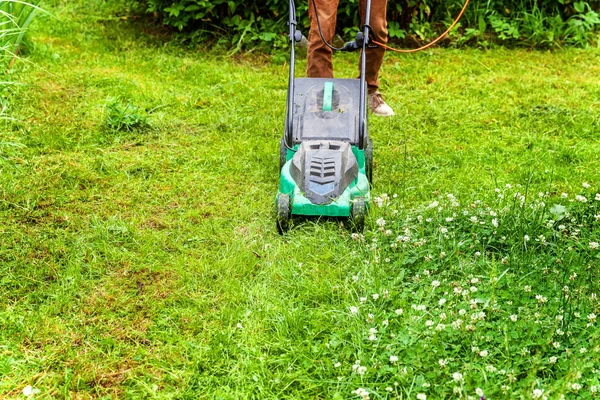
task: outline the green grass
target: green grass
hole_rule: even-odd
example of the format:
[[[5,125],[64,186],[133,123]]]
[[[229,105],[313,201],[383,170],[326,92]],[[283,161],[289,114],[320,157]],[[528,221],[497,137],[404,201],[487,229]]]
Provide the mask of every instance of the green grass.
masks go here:
[[[278,154],[285,104],[287,66],[253,54],[234,59],[202,49],[188,49],[170,41],[160,28],[149,28],[103,2],[48,1],[45,6],[57,17],[43,16],[33,25],[27,63],[17,63],[14,77],[23,84],[1,88],[10,119],[1,121],[0,158],[0,397],[19,398],[27,384],[39,390],[37,398],[359,398],[352,392],[364,387],[372,398],[412,398],[423,392],[431,399],[462,395],[475,397],[478,387],[490,398],[530,398],[537,388],[550,398],[591,398],[591,387],[598,384],[598,327],[587,316],[598,314],[598,252],[592,244],[600,241],[598,191],[600,163],[599,52],[574,50],[551,53],[522,51],[436,50],[408,57],[388,56],[382,71],[382,89],[398,116],[386,120],[370,119],[370,131],[375,143],[374,195],[382,198],[382,207],[374,206],[364,236],[354,236],[337,221],[308,220],[281,238],[274,227],[274,199],[278,183]],[[355,76],[356,55],[335,57],[339,76]],[[368,369],[364,375],[352,370],[356,360]],[[369,340],[371,327],[378,330],[376,342]],[[454,207],[447,194],[453,193],[460,205]],[[451,328],[456,319],[464,319],[460,329]],[[571,201],[582,193],[588,202]],[[522,206],[515,191],[527,196]],[[434,329],[446,319],[445,330]],[[454,372],[464,374],[455,384]],[[486,224],[473,224],[474,215]]]

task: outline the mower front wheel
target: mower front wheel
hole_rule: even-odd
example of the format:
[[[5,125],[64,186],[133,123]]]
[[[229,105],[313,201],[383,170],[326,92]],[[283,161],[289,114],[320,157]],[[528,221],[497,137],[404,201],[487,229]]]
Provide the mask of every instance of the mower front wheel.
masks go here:
[[[365,220],[367,210],[366,205],[364,199],[360,198],[356,199],[352,205],[351,214],[351,221],[353,229],[358,232],[362,232],[364,230]]]
[[[290,196],[287,194],[279,194],[277,197],[277,202],[276,219],[278,231],[281,234],[283,234],[289,230],[291,222],[291,205]]]

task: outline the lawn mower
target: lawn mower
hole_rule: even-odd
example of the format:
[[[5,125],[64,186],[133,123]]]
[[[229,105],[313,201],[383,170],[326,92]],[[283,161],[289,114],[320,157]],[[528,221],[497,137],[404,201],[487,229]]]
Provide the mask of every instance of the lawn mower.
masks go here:
[[[369,44],[371,1],[367,0],[364,26],[354,41],[346,43],[340,50],[347,51],[362,50],[360,62],[360,75],[358,79],[314,78],[295,78],[295,43],[302,40],[302,34],[297,29],[295,3],[290,0],[289,37],[291,44],[290,64],[284,132],[280,145],[280,184],[276,199],[276,216],[278,228],[281,234],[289,229],[293,216],[319,216],[348,218],[355,230],[362,231],[370,199],[370,187],[372,179],[372,143],[368,136],[365,69],[366,63],[366,49]]]

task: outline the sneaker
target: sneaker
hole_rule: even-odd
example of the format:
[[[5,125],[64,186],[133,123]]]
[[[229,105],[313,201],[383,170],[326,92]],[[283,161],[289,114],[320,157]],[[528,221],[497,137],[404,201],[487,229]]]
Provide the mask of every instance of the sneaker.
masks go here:
[[[394,112],[392,108],[384,101],[380,92],[376,91],[368,95],[368,103],[369,107],[374,115],[384,117],[393,116]]]

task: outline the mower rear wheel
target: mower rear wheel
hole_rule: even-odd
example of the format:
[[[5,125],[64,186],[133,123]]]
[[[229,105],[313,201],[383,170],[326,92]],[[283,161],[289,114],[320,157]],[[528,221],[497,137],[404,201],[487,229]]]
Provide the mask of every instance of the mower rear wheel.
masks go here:
[[[365,171],[369,182],[372,187],[373,160],[373,143],[371,139],[368,139],[367,145],[364,152],[365,160]]]
[[[283,234],[289,230],[291,221],[291,205],[290,196],[287,194],[278,194],[277,199],[276,221],[279,234]]]
[[[367,211],[365,201],[361,198],[356,199],[352,205],[351,214],[351,221],[353,229],[361,233],[364,229],[366,213]]]

